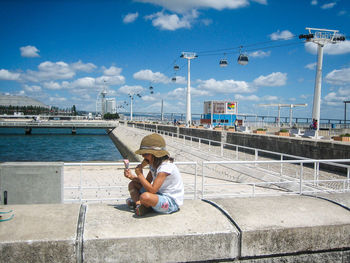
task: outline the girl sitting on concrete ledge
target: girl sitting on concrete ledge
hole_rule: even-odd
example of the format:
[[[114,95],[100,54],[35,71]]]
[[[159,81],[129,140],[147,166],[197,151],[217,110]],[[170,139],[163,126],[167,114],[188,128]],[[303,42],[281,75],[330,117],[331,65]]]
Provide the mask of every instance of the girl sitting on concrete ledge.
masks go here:
[[[133,175],[129,169],[124,169],[124,176],[130,179],[129,188],[130,196],[132,197],[126,200],[129,207],[135,209],[135,213],[139,216],[143,215],[152,210],[161,213],[166,213],[170,214],[179,210],[179,206],[183,205],[184,188],[181,174],[166,149],[166,144],[164,138],[158,134],[154,133],[143,138],[140,147],[135,153],[141,155],[145,159],[135,169],[136,175]],[[143,173],[143,169],[148,163],[151,169],[145,178]]]

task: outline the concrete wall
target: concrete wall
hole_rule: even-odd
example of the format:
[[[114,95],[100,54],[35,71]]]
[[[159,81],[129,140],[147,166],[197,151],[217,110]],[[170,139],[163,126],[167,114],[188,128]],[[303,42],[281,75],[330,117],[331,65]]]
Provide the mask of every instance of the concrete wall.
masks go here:
[[[7,201],[7,204],[34,204],[57,203],[61,203],[63,200],[63,163],[51,162],[42,163],[40,162],[19,162],[13,163],[9,162],[0,164],[0,192],[1,204]],[[5,198],[5,193],[7,193],[7,198]]]
[[[308,196],[297,196],[213,199],[209,200],[186,200],[180,211],[169,215],[163,215],[152,212],[142,217],[137,217],[125,204],[97,204],[9,205],[2,208],[14,210],[15,216],[9,221],[0,223],[0,262],[128,262],[221,262],[264,263],[300,262],[345,263],[350,262],[350,194],[333,194],[319,198]]]
[[[179,134],[197,137],[205,139],[248,147],[298,156],[314,159],[350,159],[350,144],[333,141],[319,140],[291,137],[286,137],[271,135],[261,135],[249,133],[235,132],[217,131],[205,129],[191,128],[183,128],[179,128]],[[145,126],[147,127],[161,131],[172,131],[178,127],[154,124],[150,124]],[[143,127],[143,124],[135,124],[136,127]]]

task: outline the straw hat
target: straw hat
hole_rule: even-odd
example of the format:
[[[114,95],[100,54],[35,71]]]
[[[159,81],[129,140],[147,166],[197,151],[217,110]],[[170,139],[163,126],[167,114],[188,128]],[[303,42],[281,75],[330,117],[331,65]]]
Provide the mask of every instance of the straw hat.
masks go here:
[[[142,139],[140,147],[135,153],[140,155],[145,154],[152,154],[156,157],[162,157],[167,155],[170,156],[169,152],[166,149],[166,144],[164,138],[158,134],[155,133],[150,135],[146,136]]]

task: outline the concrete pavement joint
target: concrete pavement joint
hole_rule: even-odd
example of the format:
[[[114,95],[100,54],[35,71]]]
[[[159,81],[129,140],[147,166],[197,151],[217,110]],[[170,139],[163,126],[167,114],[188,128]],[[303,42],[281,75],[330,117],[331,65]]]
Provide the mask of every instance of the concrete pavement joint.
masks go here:
[[[231,223],[237,228],[239,234],[238,237],[239,242],[238,254],[238,258],[242,257],[241,256],[242,238],[242,231],[240,227],[239,226],[225,209],[219,205],[212,201],[206,199],[202,199],[202,201],[207,203],[213,206],[226,216]]]
[[[301,194],[304,196],[306,196],[316,198],[330,202],[343,208],[349,211],[350,213],[350,207],[344,205],[338,202],[324,197],[313,195]]]
[[[87,206],[86,204],[81,204],[79,214],[77,227],[76,244],[76,262],[78,263],[82,263],[84,259],[83,258],[83,238],[84,230],[85,218]]]

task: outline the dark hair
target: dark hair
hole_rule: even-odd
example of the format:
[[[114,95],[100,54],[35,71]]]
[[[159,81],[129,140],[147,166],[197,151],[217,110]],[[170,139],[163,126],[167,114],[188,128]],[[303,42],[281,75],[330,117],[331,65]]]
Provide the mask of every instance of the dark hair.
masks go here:
[[[154,160],[153,161],[153,167],[156,169],[161,165],[163,161],[168,160],[171,162],[172,162],[175,160],[171,157],[170,157],[167,155],[161,157],[157,157],[153,155]]]

